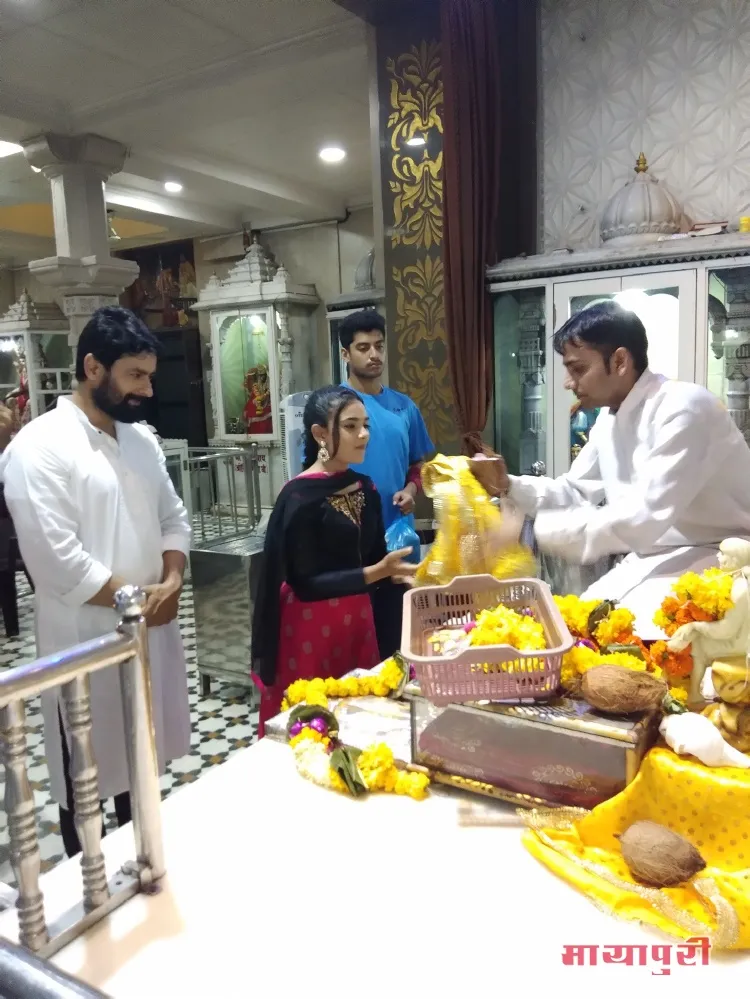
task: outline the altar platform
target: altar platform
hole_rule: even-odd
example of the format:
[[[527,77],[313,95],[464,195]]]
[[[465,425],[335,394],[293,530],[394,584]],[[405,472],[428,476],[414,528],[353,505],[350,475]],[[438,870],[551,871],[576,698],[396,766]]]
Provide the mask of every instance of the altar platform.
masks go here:
[[[750,971],[750,955],[719,955],[706,967],[677,967],[677,943],[654,931],[607,916],[530,856],[521,845],[521,823],[511,807],[434,789],[425,802],[378,794],[357,801],[318,788],[298,776],[289,747],[266,738],[207,773],[199,782],[168,798],[162,809],[168,874],[158,895],[138,895],[54,957],[56,965],[117,999],[237,999],[254,996],[352,997],[487,996],[554,992],[614,996],[638,993],[689,997],[744,980]],[[49,919],[80,897],[79,861],[67,861],[42,878]],[[109,874],[134,855],[130,825],[104,838]],[[646,965],[603,964],[603,946],[647,945]],[[566,944],[599,947],[597,966],[565,966],[561,957]],[[671,945],[671,975],[658,974],[663,964],[652,959],[653,946]],[[0,916],[0,933],[13,938],[14,912]]]

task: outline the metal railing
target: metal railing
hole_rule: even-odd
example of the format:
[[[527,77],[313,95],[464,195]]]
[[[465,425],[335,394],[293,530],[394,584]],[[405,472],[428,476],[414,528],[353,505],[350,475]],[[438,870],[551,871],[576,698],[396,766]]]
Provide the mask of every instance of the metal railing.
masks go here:
[[[124,586],[115,595],[115,605],[121,619],[115,632],[13,669],[0,676],[0,747],[5,768],[5,807],[8,820],[11,862],[18,884],[17,907],[20,943],[44,958],[55,953],[140,890],[153,890],[154,883],[165,874],[161,828],[161,802],[151,696],[147,628],[143,615],[146,596],[138,587]],[[60,685],[69,738],[75,822],[82,849],[83,899],[48,927],[40,884],[41,860],[35,818],[35,805],[26,766],[25,700]],[[93,753],[89,673],[113,666],[119,666],[136,857],[108,882],[101,845],[102,825],[97,768]]]
[[[0,940],[0,995],[5,999],[107,999],[105,994],[80,982],[22,948],[15,946],[4,940]]]
[[[218,447],[206,449],[189,448],[188,464],[192,496],[193,524],[193,547],[196,548],[248,534],[257,528],[262,516],[259,478],[258,445],[254,444],[247,447]]]

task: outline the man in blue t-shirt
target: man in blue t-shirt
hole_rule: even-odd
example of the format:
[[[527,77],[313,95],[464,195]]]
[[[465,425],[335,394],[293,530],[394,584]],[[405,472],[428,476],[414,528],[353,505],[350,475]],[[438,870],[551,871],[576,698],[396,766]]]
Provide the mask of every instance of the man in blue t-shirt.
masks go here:
[[[366,309],[347,316],[338,328],[343,361],[347,366],[348,378],[345,384],[359,394],[366,407],[370,423],[370,437],[364,462],[353,467],[372,478],[381,498],[386,531],[400,515],[410,515],[414,509],[416,496],[421,486],[420,469],[424,460],[432,455],[434,448],[422,416],[414,402],[405,395],[382,385],[385,351],[385,325],[383,317],[373,309]],[[395,597],[375,615],[381,652],[384,656],[392,654],[400,645],[402,590],[389,586]]]
[[[382,385],[385,349],[385,325],[383,317],[373,309],[367,309],[346,316],[339,329],[339,339],[342,351],[342,358],[348,369],[347,385],[359,394],[365,404],[370,422],[370,438],[364,462],[354,468],[372,478],[381,496],[386,530],[400,514],[412,514],[420,484],[420,470],[422,462],[433,453],[434,448],[425,424],[417,406],[405,395]]]

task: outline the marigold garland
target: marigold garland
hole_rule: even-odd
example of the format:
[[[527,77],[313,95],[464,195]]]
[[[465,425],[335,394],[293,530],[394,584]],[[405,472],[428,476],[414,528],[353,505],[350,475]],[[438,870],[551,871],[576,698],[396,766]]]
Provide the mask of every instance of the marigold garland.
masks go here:
[[[732,605],[731,593],[733,580],[732,575],[717,568],[709,568],[700,574],[689,572],[680,577],[672,587],[672,594],[666,597],[654,617],[654,622],[670,639],[681,626],[700,621],[705,622],[721,620]],[[680,652],[672,652],[665,641],[659,641],[652,644],[650,654],[655,662],[672,678],[686,678],[692,673],[693,663],[690,646]]]
[[[383,665],[377,674],[358,677],[332,678],[316,678],[309,680],[297,680],[288,688],[282,701],[281,711],[285,712],[291,707],[300,704],[316,705],[327,708],[329,698],[338,699],[369,696],[387,696],[401,685],[404,679],[404,671],[395,658],[389,658]]]
[[[357,794],[376,791],[405,795],[419,801],[426,797],[429,779],[424,773],[401,770],[397,767],[391,749],[384,743],[375,744],[358,753],[342,745],[339,740],[336,719],[328,709],[327,690],[337,697],[376,695],[383,696],[399,687],[404,679],[404,670],[395,659],[389,659],[376,676],[355,678],[297,681],[287,690],[286,702],[297,705],[292,714],[288,728],[289,744],[293,751],[298,772],[307,779],[323,787],[347,794]],[[344,780],[339,771],[346,771]]]
[[[635,617],[629,609],[597,601],[585,601],[575,595],[555,596],[555,602],[567,626],[576,641],[576,645],[564,656],[561,677],[562,686],[571,694],[578,694],[581,678],[587,670],[603,664],[618,665],[638,671],[646,671],[659,678],[663,678],[666,668],[665,643],[655,643],[649,649],[633,632]],[[679,702],[686,703],[688,690],[680,684],[679,677],[686,675],[669,671],[670,693]]]

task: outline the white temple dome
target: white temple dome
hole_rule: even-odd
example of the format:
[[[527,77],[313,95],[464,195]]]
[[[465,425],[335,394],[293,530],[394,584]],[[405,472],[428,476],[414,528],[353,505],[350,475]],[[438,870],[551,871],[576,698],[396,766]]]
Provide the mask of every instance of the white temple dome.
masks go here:
[[[680,232],[682,209],[672,194],[649,173],[645,155],[641,152],[635,167],[636,177],[612,196],[603,211],[600,227],[602,241],[614,246],[621,246],[647,244],[658,241],[662,237]]]

